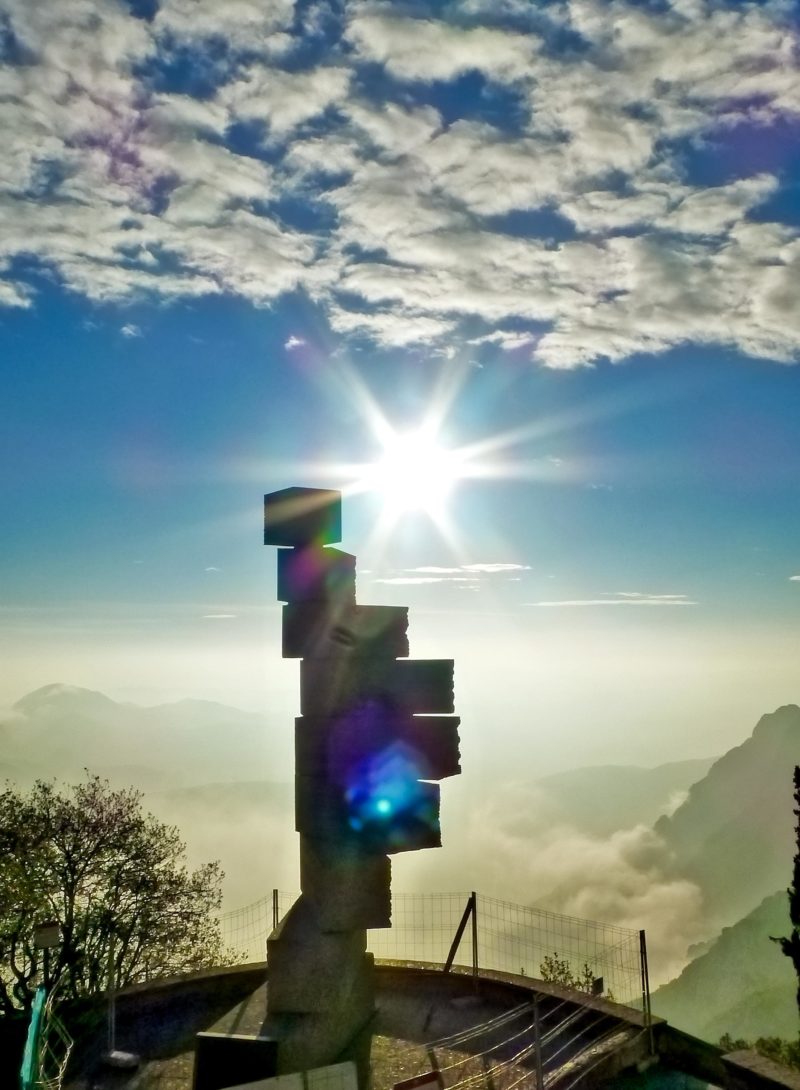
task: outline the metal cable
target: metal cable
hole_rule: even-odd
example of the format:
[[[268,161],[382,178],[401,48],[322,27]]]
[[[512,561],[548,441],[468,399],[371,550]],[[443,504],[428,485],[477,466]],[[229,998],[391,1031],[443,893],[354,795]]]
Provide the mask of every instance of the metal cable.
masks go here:
[[[562,1090],[573,1090],[579,1081],[593,1070],[608,1056],[613,1054],[616,1049],[612,1049],[597,1058],[593,1063],[588,1066],[583,1068],[570,1083],[560,1089]],[[590,1049],[580,1055],[585,1055],[593,1049],[597,1048],[600,1044],[613,1038],[616,1034],[620,1034],[624,1032],[623,1030],[612,1030],[593,1043]],[[625,1040],[620,1042],[619,1048],[623,1047],[623,1045],[637,1040],[642,1036],[646,1034],[647,1030],[643,1029],[633,1037],[625,1037]],[[551,1084],[558,1081],[557,1078],[551,1077]]]
[[[519,1031],[499,1042],[497,1042],[480,1052],[472,1052],[465,1055],[463,1059],[460,1059],[445,1067],[441,1067],[439,1071],[446,1071],[465,1063],[473,1059],[479,1059],[491,1053],[515,1040],[523,1034],[533,1031],[534,1027],[532,1022]]]

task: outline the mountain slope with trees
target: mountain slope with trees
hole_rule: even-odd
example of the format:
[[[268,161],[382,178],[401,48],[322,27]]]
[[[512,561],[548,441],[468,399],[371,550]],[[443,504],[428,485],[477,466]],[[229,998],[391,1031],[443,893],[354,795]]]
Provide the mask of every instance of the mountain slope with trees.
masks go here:
[[[733,924],[757,907],[761,900],[776,889],[789,885],[794,847],[794,825],[792,815],[793,769],[800,761],[800,707],[788,705],[760,718],[750,738],[715,761],[705,777],[691,787],[686,800],[672,815],[660,818],[654,827],[673,852],[678,872],[696,883],[702,891],[708,916],[720,925]]]
[[[654,992],[652,997],[653,1011],[679,1028],[709,1041],[716,1041],[724,1034],[747,1039],[776,1036],[793,1039],[798,1035],[798,1012],[795,998],[796,981],[791,963],[770,938],[787,934],[789,927],[788,897],[782,889],[768,897],[753,911],[733,926],[724,928],[706,951],[689,963],[680,975]]]

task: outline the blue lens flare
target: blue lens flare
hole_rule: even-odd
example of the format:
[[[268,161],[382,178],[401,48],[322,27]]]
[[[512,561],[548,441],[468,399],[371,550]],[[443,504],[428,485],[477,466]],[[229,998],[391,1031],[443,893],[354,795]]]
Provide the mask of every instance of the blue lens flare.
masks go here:
[[[411,749],[402,743],[392,743],[353,767],[343,793],[349,827],[367,841],[385,844],[389,850],[401,850],[424,837],[438,837],[438,797],[432,785],[420,781],[420,763]]]
[[[352,706],[332,723],[327,733],[326,771],[328,781],[338,789],[342,807],[342,822],[355,836],[359,845],[369,851],[390,853],[440,845],[441,841],[439,821],[439,787],[424,780],[429,771],[429,764],[424,753],[408,742],[400,739],[406,714],[388,698],[374,697]]]

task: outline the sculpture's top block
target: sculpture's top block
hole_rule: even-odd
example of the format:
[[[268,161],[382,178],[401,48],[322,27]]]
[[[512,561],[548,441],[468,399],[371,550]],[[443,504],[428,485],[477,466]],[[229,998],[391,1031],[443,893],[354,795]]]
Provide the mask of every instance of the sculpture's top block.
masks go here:
[[[264,544],[276,546],[303,546],[312,544],[323,545],[341,541],[341,492],[333,490],[299,487],[290,487],[264,496]]]

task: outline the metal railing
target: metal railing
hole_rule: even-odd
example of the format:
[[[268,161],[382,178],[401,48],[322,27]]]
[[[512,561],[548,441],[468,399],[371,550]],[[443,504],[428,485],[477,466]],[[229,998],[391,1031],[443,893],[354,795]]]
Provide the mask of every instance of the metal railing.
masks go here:
[[[577,918],[471,893],[394,893],[391,928],[368,931],[368,948],[378,959],[462,965],[474,971],[491,970],[550,980],[606,997],[649,1013],[649,987],[644,932]],[[240,953],[242,962],[265,960],[267,937],[295,900],[298,894],[274,890],[272,895],[220,917],[224,942]],[[453,945],[458,931],[459,944]]]

